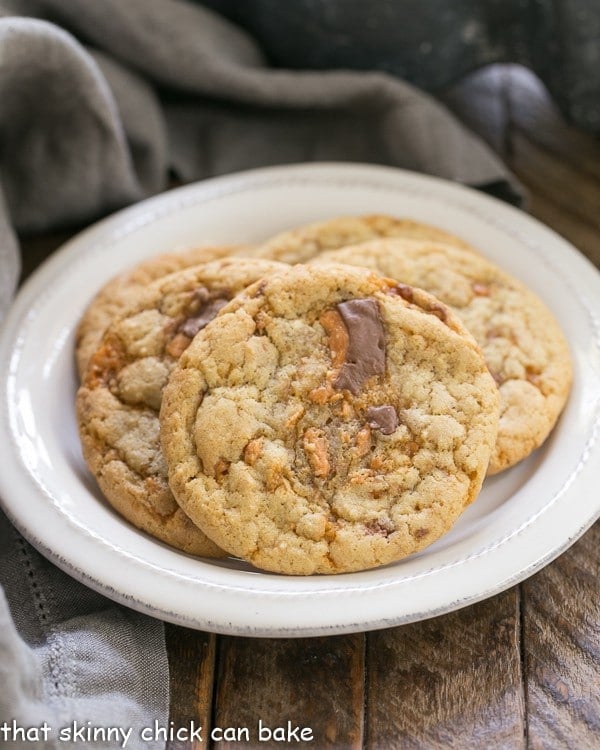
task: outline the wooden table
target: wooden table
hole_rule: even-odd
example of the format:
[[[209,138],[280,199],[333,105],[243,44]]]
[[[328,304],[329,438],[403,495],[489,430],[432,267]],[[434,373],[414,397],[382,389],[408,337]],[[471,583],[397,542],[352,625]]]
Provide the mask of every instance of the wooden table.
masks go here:
[[[167,625],[166,634],[171,670],[171,720],[176,728],[202,724],[205,738],[212,728],[249,729],[252,742],[228,740],[212,743],[214,748],[287,747],[395,749],[399,748],[556,749],[583,750],[600,746],[600,529],[598,522],[568,551],[528,581],[486,601],[445,616],[397,628],[345,636],[281,640],[218,636]],[[595,263],[600,266],[600,142],[566,125],[535,78],[516,67],[496,67],[481,71],[443,95],[449,106],[501,154],[530,193],[530,212],[570,240]],[[256,742],[258,721],[269,727],[306,727],[312,731],[313,742]],[[49,237],[23,240],[27,262],[25,274],[65,238],[64,232]],[[172,741],[168,750],[208,747],[210,743]]]

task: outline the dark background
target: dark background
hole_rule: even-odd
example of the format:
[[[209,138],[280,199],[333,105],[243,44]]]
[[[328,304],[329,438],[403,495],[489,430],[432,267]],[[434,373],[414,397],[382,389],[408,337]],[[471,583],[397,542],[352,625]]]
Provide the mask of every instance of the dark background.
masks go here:
[[[343,69],[388,71],[434,94],[474,69],[490,63],[513,62],[527,66],[541,78],[565,115],[577,125],[595,133],[600,132],[600,0],[439,0],[241,0],[202,0],[202,4],[219,12],[251,32],[273,65],[293,69]]]

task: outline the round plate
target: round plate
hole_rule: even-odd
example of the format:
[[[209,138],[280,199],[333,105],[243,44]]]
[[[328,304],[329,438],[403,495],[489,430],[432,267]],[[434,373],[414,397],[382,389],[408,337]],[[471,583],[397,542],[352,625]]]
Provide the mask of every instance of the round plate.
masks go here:
[[[225,633],[261,636],[307,636],[381,628],[438,615],[488,597],[531,575],[575,541],[600,514],[598,429],[600,406],[600,278],[598,272],[567,242],[523,213],[473,190],[428,177],[382,167],[330,164],[269,168],[216,179],[169,192],[111,216],[70,241],[35,273],[21,291],[6,322],[0,342],[0,436],[3,460],[0,493],[7,514],[30,542],[66,572],[109,597],[151,615],[187,626]],[[115,273],[147,257],[186,246],[211,242],[257,242],[287,228],[331,217],[371,212],[387,213],[431,223],[463,237],[492,260],[533,288],[553,311],[565,331],[572,350],[576,375],[569,401],[557,427],[542,448],[515,468],[487,480],[481,493],[448,534],[421,553],[380,569],[336,576],[288,577],[255,571],[236,560],[204,561],[175,551],[134,529],[104,502],[81,457],[74,411],[76,381],[73,352],[74,331],[78,318],[98,288]]]

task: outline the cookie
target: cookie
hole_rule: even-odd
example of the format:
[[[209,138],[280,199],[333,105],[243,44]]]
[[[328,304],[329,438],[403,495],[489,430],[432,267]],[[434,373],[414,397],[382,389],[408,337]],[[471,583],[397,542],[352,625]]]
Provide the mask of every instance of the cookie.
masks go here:
[[[405,299],[407,288],[369,271],[341,265],[296,266],[256,283],[235,299],[195,339],[181,357],[164,391],[161,413],[161,434],[171,487],[184,511],[222,548],[266,570],[290,574],[337,573],[365,569],[389,563],[422,549],[446,532],[479,491],[496,437],[499,394],[477,345],[453,313],[427,293],[415,289],[410,302]]]
[[[193,554],[215,557],[224,553],[193,524],[176,504],[168,485],[166,467],[160,447],[158,415],[163,387],[178,358],[197,332],[215,316],[220,308],[238,292],[267,273],[282,268],[281,264],[264,260],[253,261],[241,258],[227,258],[183,270],[158,280],[132,294],[131,308],[108,327],[96,352],[92,355],[84,381],[77,395],[77,409],[80,434],[85,460],[109,503],[134,525],[166,543]]]
[[[145,261],[112,279],[99,291],[83,314],[76,333],[76,362],[80,379],[84,378],[91,356],[99,346],[103,334],[109,324],[129,307],[130,301],[137,291],[157,279],[182,269],[233,254],[243,253],[243,248],[231,246],[192,248],[184,252],[161,255]]]
[[[480,345],[490,371],[498,385],[501,399],[500,417],[497,441],[490,463],[489,473],[494,474],[517,463],[542,444],[553,427],[566,402],[572,378],[572,368],[568,345],[559,326],[551,313],[536,295],[524,285],[483,257],[451,247],[434,243],[382,240],[324,254],[314,262],[340,262],[368,267],[408,285],[422,287],[453,309]]]
[[[279,234],[256,249],[255,254],[259,257],[269,258],[288,263],[305,263],[323,251],[331,250],[362,243],[379,238],[391,237],[437,241],[442,242],[476,252],[472,247],[459,238],[433,226],[407,219],[399,219],[384,215],[367,215],[356,217],[342,217],[301,227]]]

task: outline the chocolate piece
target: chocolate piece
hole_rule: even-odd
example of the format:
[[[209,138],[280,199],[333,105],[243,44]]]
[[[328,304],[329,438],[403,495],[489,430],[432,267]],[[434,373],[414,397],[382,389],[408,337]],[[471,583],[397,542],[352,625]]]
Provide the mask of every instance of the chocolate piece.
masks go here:
[[[339,373],[333,385],[337,390],[348,389],[353,395],[358,395],[364,382],[372,376],[385,373],[385,336],[378,304],[375,299],[354,299],[340,303],[336,306],[348,331],[349,341],[345,362],[341,365]]]
[[[191,339],[214,318],[222,307],[227,304],[229,300],[221,298],[217,298],[204,305],[199,314],[186,319],[178,328],[178,332],[183,334]]]
[[[384,434],[388,435],[393,433],[396,429],[398,425],[398,417],[395,409],[392,405],[370,406],[366,412],[366,416],[369,427],[380,430]]]
[[[398,295],[407,301],[412,303],[414,296],[413,287],[400,283],[390,289],[390,292]]]
[[[392,520],[388,518],[376,519],[365,524],[365,532],[369,535],[378,535],[386,538],[395,530]]]
[[[443,322],[447,322],[447,313],[446,308],[439,304],[433,303],[429,308],[428,312],[429,312],[437,317]]]
[[[206,304],[210,301],[212,295],[208,288],[204,286],[200,286],[189,292],[191,300],[191,308],[194,312],[198,312]]]

